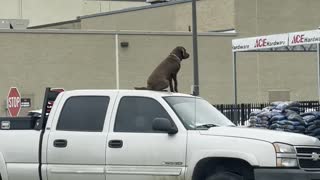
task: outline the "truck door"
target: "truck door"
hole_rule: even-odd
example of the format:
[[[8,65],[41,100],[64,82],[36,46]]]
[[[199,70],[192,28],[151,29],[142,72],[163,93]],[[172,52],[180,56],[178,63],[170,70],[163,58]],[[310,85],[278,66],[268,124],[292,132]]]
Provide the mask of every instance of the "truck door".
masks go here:
[[[108,118],[110,120],[112,106],[116,95],[115,93],[111,93],[103,95],[96,95],[98,96],[87,95],[83,95],[68,97],[68,93],[64,95],[62,102],[66,102],[60,107],[58,107],[56,112],[62,112],[53,121],[48,140],[46,156],[47,162],[47,176],[48,180],[101,180],[105,180],[105,162],[107,131],[109,124]]]
[[[187,133],[182,124],[173,121],[173,118],[177,118],[174,114],[172,110],[168,111],[169,108],[162,99],[163,103],[159,103],[160,100],[157,100],[152,97],[138,97],[127,95],[122,92],[114,106],[118,106],[117,111],[113,115],[108,137],[108,145],[106,155],[107,166],[106,167],[107,180],[117,180],[121,179],[140,180],[156,179],[176,180],[180,180],[184,179],[185,165]],[[178,133],[173,135],[164,132],[154,131],[152,128],[152,121],[156,118],[166,118],[172,121],[178,127]]]

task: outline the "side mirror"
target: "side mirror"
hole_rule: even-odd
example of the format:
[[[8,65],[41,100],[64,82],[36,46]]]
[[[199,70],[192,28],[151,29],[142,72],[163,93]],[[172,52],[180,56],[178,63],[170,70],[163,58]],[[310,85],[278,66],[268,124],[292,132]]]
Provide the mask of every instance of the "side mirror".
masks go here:
[[[155,118],[152,123],[152,126],[153,130],[163,131],[168,133],[169,134],[175,134],[179,131],[178,130],[174,125],[173,126],[170,120],[165,118]]]

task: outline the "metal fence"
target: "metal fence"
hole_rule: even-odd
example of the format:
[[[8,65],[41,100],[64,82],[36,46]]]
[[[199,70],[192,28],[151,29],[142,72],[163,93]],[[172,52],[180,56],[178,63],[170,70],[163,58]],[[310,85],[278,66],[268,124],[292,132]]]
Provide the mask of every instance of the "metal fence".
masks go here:
[[[260,110],[268,106],[270,106],[270,103],[252,103],[248,104],[236,104],[238,105],[230,104],[215,104],[214,106],[220,111],[228,118],[236,124],[239,125],[245,125],[245,121],[249,119],[251,111],[252,112],[258,110]],[[298,101],[300,105],[299,107],[301,113],[315,111],[319,111],[320,107],[320,102],[318,101]]]

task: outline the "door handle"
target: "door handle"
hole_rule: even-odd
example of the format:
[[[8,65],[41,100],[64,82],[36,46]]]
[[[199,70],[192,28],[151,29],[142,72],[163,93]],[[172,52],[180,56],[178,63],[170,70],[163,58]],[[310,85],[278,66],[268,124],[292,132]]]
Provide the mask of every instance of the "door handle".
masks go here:
[[[108,144],[109,147],[112,148],[122,148],[123,144],[123,141],[121,140],[110,140]]]
[[[53,144],[55,146],[53,147],[61,148],[65,148],[67,145],[67,140],[63,139],[56,139]]]

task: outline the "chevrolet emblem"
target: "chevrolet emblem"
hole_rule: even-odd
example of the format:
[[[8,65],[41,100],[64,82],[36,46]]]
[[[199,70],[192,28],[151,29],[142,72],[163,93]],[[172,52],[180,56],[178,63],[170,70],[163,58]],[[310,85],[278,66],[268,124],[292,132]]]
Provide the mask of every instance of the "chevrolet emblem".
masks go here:
[[[315,153],[317,152],[312,152],[312,153],[311,157],[313,161],[318,161],[320,158],[319,154]]]

